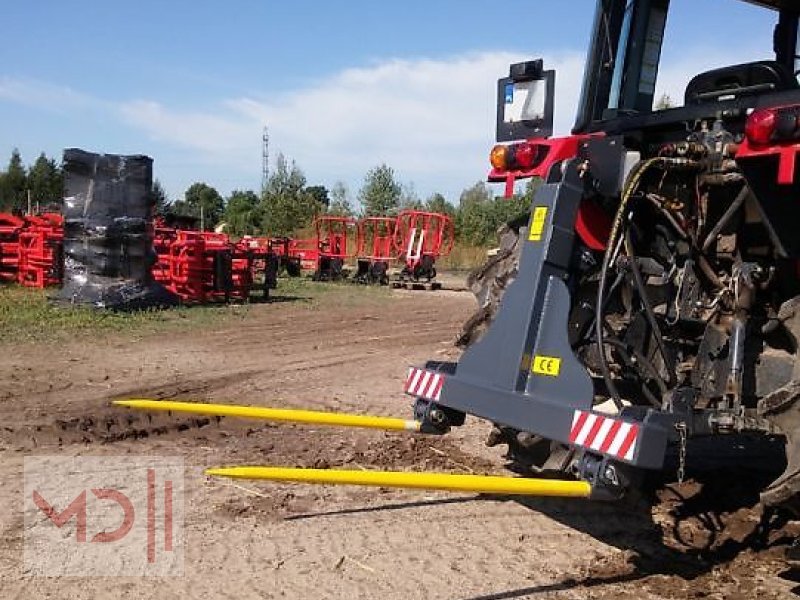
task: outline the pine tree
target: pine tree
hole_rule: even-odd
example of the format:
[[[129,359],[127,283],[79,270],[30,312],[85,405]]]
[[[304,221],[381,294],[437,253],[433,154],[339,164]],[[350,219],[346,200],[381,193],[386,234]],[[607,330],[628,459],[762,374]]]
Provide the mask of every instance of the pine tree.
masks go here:
[[[324,210],[324,206],[320,201],[319,193],[306,187],[306,177],[293,160],[290,165],[283,155],[279,154],[276,161],[276,167],[266,185],[261,204],[261,229],[272,235],[292,235],[299,230],[309,226],[316,215]]]
[[[41,153],[33,165],[29,170],[27,176],[27,187],[31,192],[31,198],[33,202],[43,204],[61,202],[63,195],[63,173],[57,164],[54,159],[48,159],[44,153]]]
[[[0,176],[0,208],[4,209],[23,208],[26,204],[27,175],[21,159],[19,151],[15,148],[13,151],[6,170]]]
[[[359,193],[359,198],[364,214],[368,216],[375,215],[385,215],[395,210],[399,207],[402,191],[401,185],[395,181],[393,169],[384,163],[368,171],[365,177],[363,185]]]

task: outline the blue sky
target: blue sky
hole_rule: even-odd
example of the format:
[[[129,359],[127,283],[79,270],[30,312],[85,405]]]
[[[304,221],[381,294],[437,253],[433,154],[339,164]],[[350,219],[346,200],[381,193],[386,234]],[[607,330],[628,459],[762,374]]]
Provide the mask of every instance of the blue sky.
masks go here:
[[[594,4],[591,0],[505,0],[500,4],[473,0],[337,1],[205,1],[69,2],[39,1],[6,3],[0,43],[0,162],[17,146],[28,164],[42,151],[59,158],[63,148],[75,146],[98,152],[143,153],[154,157],[155,173],[175,199],[194,181],[204,181],[224,192],[261,186],[261,127],[269,125],[273,160],[279,151],[297,162],[311,184],[331,185],[341,179],[355,198],[366,170],[384,161],[395,169],[398,178],[423,198],[438,190],[455,201],[460,190],[484,178],[494,134],[495,79],[506,74],[509,62],[540,56],[557,69],[557,129],[566,134],[573,116]],[[658,87],[678,98],[689,75],[711,67],[770,57],[772,16],[752,6],[729,0],[674,0]]]

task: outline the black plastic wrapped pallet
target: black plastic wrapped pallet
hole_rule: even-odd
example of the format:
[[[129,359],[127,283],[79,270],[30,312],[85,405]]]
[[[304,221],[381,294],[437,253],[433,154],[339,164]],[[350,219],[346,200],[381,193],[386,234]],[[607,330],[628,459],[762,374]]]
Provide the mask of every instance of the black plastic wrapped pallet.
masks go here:
[[[91,153],[78,149],[66,149],[63,158],[65,181],[64,214],[64,284],[54,301],[72,304],[89,304],[97,307],[127,310],[175,304],[175,297],[152,279],[151,268],[156,259],[152,243],[152,158],[143,155],[127,156]]]

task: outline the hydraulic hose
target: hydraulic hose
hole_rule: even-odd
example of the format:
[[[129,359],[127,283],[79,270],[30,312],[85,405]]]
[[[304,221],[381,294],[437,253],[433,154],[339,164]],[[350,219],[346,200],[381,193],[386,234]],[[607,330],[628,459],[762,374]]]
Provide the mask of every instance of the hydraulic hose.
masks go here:
[[[621,196],[620,203],[613,221],[601,268],[595,311],[595,334],[599,357],[601,372],[610,397],[617,409],[621,411],[623,406],[618,390],[611,375],[605,353],[604,334],[603,328],[604,324],[603,313],[605,301],[605,290],[608,271],[612,257],[616,252],[619,233],[625,219],[626,210],[631,198],[638,188],[645,172],[654,165],[658,163],[663,164],[668,160],[664,157],[655,157],[637,163],[631,170],[626,179]]]

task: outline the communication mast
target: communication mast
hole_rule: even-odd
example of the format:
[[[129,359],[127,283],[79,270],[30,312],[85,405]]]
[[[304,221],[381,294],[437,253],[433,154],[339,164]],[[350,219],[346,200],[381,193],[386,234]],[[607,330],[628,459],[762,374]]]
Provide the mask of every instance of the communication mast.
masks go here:
[[[262,136],[262,193],[266,190],[269,174],[269,141],[268,128],[264,125]]]

